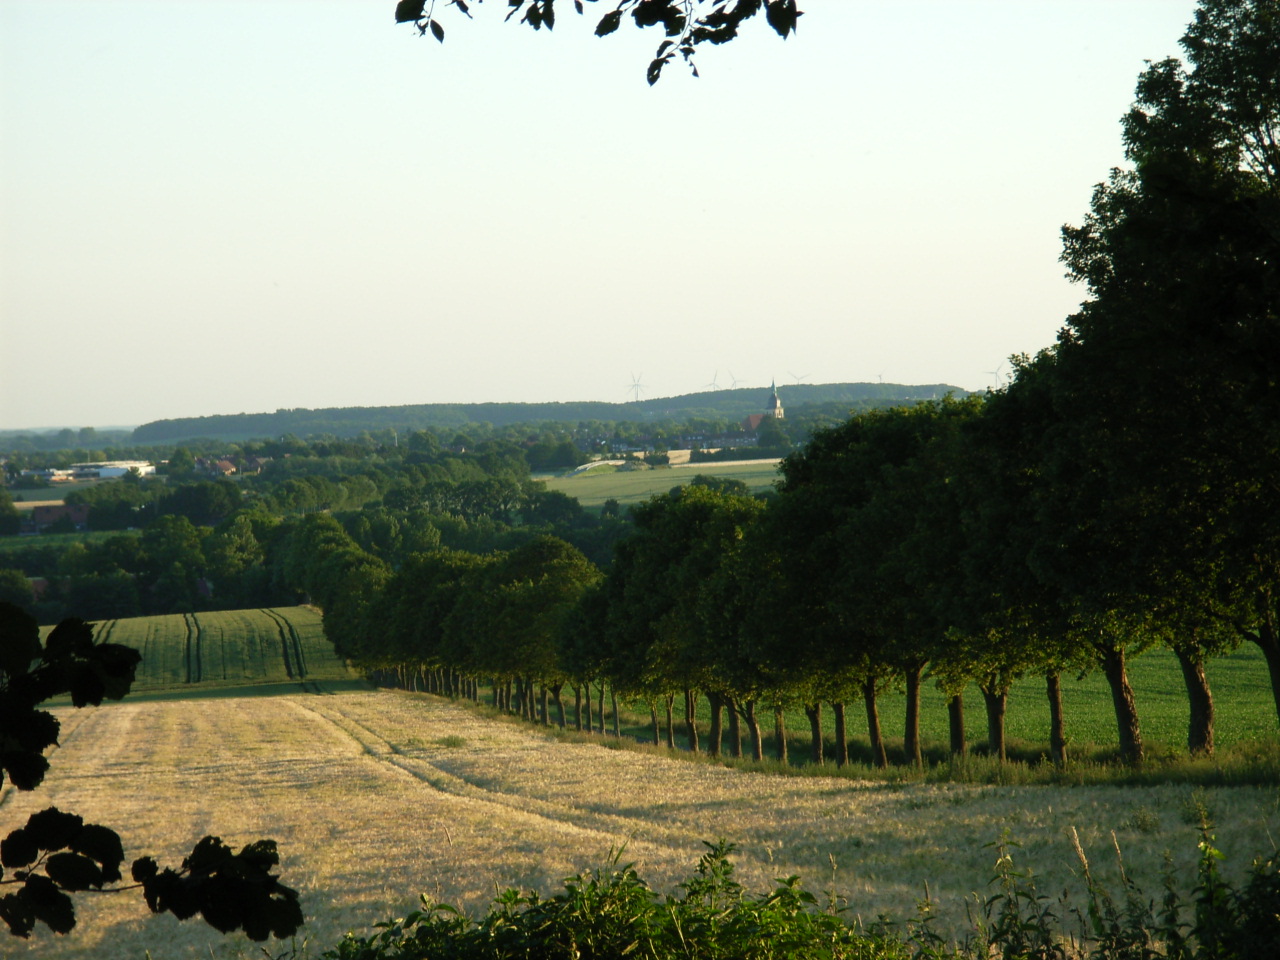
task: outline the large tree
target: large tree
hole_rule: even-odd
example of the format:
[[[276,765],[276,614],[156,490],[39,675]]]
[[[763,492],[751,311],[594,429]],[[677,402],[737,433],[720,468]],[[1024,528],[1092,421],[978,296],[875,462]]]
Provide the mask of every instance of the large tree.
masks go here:
[[[1064,261],[1071,277],[1087,285],[1089,297],[1038,365],[1050,380],[1058,434],[1067,440],[1052,453],[1061,466],[1066,450],[1077,459],[1071,517],[1060,526],[1070,532],[1076,554],[1066,566],[1079,575],[1076,592],[1094,607],[1123,608],[1118,592],[1144,607],[1125,616],[1175,635],[1170,644],[1179,655],[1202,729],[1190,734],[1192,744],[1211,745],[1211,714],[1202,661],[1222,643],[1223,626],[1260,645],[1269,663],[1280,712],[1280,531],[1280,386],[1274,360],[1280,353],[1280,12],[1273,0],[1203,0],[1182,42],[1188,62],[1172,58],[1150,65],[1139,78],[1136,103],[1123,122],[1128,169],[1116,170],[1097,189],[1082,225],[1064,228]]]

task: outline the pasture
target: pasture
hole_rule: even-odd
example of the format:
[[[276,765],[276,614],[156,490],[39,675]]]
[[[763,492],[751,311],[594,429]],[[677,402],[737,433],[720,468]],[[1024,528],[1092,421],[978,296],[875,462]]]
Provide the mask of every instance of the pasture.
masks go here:
[[[1210,660],[1205,667],[1215,701],[1216,747],[1226,750],[1243,742],[1277,737],[1277,718],[1264,656],[1254,644],[1244,644],[1232,653]],[[1189,707],[1177,658],[1167,649],[1154,649],[1135,658],[1128,664],[1144,742],[1151,757],[1185,753]],[[1100,669],[1084,675],[1063,674],[1062,685],[1069,752],[1080,758],[1114,751],[1118,735],[1109,687]],[[1031,760],[1048,754],[1049,718],[1044,677],[1033,675],[1016,681],[1007,700],[1006,731],[1011,756]],[[921,692],[921,735],[926,747],[933,746],[938,757],[946,753],[949,733],[946,696],[927,681]],[[901,689],[890,689],[879,697],[880,722],[891,751],[900,749],[905,729],[905,696]],[[869,763],[871,758],[863,701],[855,694],[845,706],[851,754]],[[787,711],[788,747],[793,764],[808,761],[809,727],[804,711],[797,706]],[[970,745],[986,741],[986,716],[980,691],[972,683],[965,692],[965,729]],[[645,704],[633,704],[631,722],[623,731],[642,740],[653,740]],[[834,749],[834,720],[829,705],[824,704],[823,723],[829,751]],[[773,756],[772,712],[760,715],[768,755]],[[700,702],[701,733],[704,738],[711,717],[705,699]]]
[[[997,853],[987,845],[1009,830],[1016,866],[1034,868],[1043,891],[1079,899],[1082,889],[1068,834],[1076,827],[1095,871],[1113,884],[1117,878],[1111,832],[1124,854],[1126,870],[1154,891],[1166,849],[1181,877],[1192,877],[1199,809],[1214,817],[1227,873],[1239,879],[1251,855],[1271,850],[1280,822],[1276,788],[1197,788],[1175,785],[1135,788],[873,783],[819,777],[795,779],[680,762],[655,751],[617,751],[596,743],[562,743],[546,732],[425,695],[331,690],[319,682],[315,694],[229,699],[128,700],[94,709],[56,708],[65,726],[49,777],[40,791],[9,796],[2,805],[4,828],[53,803],[120,829],[129,859],[148,853],[171,865],[207,832],[237,846],[267,836],[281,844],[283,878],[300,890],[315,953],[342,934],[412,908],[419,892],[481,911],[497,889],[512,884],[549,892],[561,878],[606,861],[610,848],[622,845],[648,881],[661,888],[687,876],[707,839],[725,837],[737,844],[738,877],[750,890],[769,890],[774,878],[798,873],[814,892],[831,889],[848,900],[850,916],[911,915],[927,881],[944,923],[963,923],[965,897],[984,892]],[[107,956],[261,956],[241,934],[225,939],[201,924],[151,916],[135,892],[77,897],[81,924],[66,938],[40,931],[29,943],[5,942],[7,955],[68,960]]]
[[[615,499],[623,506],[643,502],[653,495],[667,492],[674,486],[687,484],[698,474],[742,480],[753,494],[770,490],[778,478],[777,463],[756,461],[692,464],[631,470],[612,469],[603,467],[568,476],[546,478],[547,489],[564,493],[577,499],[587,509],[598,509],[609,499]]]

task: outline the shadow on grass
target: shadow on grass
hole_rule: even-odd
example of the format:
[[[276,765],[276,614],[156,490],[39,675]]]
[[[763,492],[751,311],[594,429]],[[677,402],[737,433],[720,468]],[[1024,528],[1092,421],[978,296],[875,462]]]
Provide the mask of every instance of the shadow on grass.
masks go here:
[[[206,683],[146,689],[131,692],[121,703],[131,703],[179,700],[197,700],[254,697],[269,697],[300,694],[329,695],[349,692],[370,691],[375,688],[363,679],[333,679],[327,680],[215,685]],[[51,706],[71,705],[70,696],[64,696],[47,701]],[[103,701],[104,708],[111,705],[113,701]]]

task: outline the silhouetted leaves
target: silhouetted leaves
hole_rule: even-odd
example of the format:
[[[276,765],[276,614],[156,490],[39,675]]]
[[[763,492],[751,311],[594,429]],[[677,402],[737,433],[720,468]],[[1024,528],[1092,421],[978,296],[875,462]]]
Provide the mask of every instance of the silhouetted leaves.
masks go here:
[[[39,846],[24,828],[18,828],[10,833],[0,844],[0,862],[4,867],[11,868],[24,867],[34,863],[39,854]]]
[[[0,602],[0,767],[16,789],[31,790],[41,784],[49,765],[42,751],[57,741],[59,722],[37,706],[52,696],[69,693],[75,706],[98,705],[105,699],[119,699],[129,692],[140,657],[138,651],[117,644],[95,644],[93,626],[73,617],[54,627],[42,648],[36,621],[15,605]],[[27,822],[0,840],[0,882],[18,888],[0,898],[0,916],[14,936],[28,937],[38,922],[61,934],[75,927],[74,905],[66,891],[83,891],[119,881],[124,854],[119,834],[104,826],[85,823],[80,816],[51,807],[30,816]],[[280,862],[273,840],[261,840],[235,854],[216,837],[205,837],[177,871],[160,868],[150,857],[138,858],[131,867],[134,880],[143,886],[145,900],[154,912],[169,911],[182,920],[199,913],[215,928],[225,933],[242,928],[254,940],[293,935],[303,922],[296,892],[280,884],[270,870]]]
[[[795,32],[798,18],[802,14],[797,9],[795,0],[771,0],[766,5],[766,19],[770,26],[784,39],[791,33]]]
[[[718,45],[736,39],[741,23],[763,11],[771,28],[784,38],[795,31],[800,12],[793,0],[695,0],[617,0],[616,7],[599,20],[594,32],[600,38],[619,30],[624,13],[629,13],[638,28],[660,26],[667,39],[649,64],[646,75],[650,85],[656,83],[665,65],[673,59],[670,46],[677,48],[694,76],[699,76],[692,58],[697,45],[706,42]],[[555,0],[508,0],[507,21],[520,14],[520,21],[536,30],[555,27]],[[443,29],[431,16],[432,9],[415,0],[402,0],[396,7],[396,22],[414,22],[420,34],[425,35],[429,29],[438,41],[443,42]],[[450,0],[464,14],[470,17],[468,5],[464,0]],[[581,15],[585,9],[582,0],[573,0],[575,11]],[[694,13],[707,8],[708,12],[700,16]]]
[[[422,18],[424,14],[425,4],[422,0],[401,0],[396,5],[395,17],[397,23],[414,22]]]
[[[616,31],[621,24],[622,10],[614,10],[605,15],[599,22],[595,30],[595,35],[599,37],[603,37]]]
[[[218,837],[206,836],[196,846],[178,871],[168,868],[161,870],[152,858],[141,858],[133,863],[132,875],[143,887],[145,900],[152,912],[171,912],[179,919],[186,919],[198,913],[213,927],[224,933],[242,929],[251,940],[262,941],[273,935],[279,938],[293,935],[304,921],[295,891],[281,884],[270,870],[280,862],[274,841],[263,840],[247,845],[237,854]]]

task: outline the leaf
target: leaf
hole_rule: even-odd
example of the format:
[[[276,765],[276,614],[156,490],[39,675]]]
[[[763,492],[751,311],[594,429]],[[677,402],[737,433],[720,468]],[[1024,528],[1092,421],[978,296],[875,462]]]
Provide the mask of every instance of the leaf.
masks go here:
[[[654,60],[649,64],[646,75],[649,85],[654,85],[658,80],[662,70],[668,61],[668,58],[659,58]]]
[[[155,877],[158,872],[158,865],[152,856],[135,859],[131,867],[131,875],[134,882],[144,884]]]
[[[262,870],[264,874],[268,868],[279,864],[279,857],[275,840],[265,839],[246,845],[237,856],[243,861],[255,866]]]
[[[622,14],[622,10],[613,10],[605,15],[596,26],[595,33],[596,37],[603,37],[616,31],[620,25]]]
[[[443,43],[444,37],[444,29],[436,20],[432,19],[429,26],[432,33],[439,43]]]
[[[45,710],[20,712],[16,717],[5,717],[0,723],[6,734],[14,739],[22,750],[37,753],[56,743],[60,727],[59,721]]]
[[[0,602],[0,671],[8,677],[12,677],[27,673],[32,662],[41,656],[38,625],[35,619],[17,606],[7,602]]]
[[[61,889],[73,891],[101,888],[105,880],[103,872],[93,860],[81,854],[69,852],[52,854],[45,863],[45,872]]]
[[[120,837],[114,830],[97,824],[86,824],[70,846],[71,850],[89,857],[101,865],[104,878],[107,882],[114,882],[121,879],[119,867],[125,857]]]
[[[45,661],[67,656],[86,657],[91,655],[93,648],[93,627],[81,619],[72,617],[63,619],[50,633],[45,643]]]
[[[40,875],[31,875],[26,881],[20,895],[30,903],[35,919],[44,923],[56,933],[68,933],[75,925],[75,917],[73,904],[70,898],[58,888],[50,878]]]
[[[425,0],[401,0],[397,4],[395,14],[397,23],[411,22],[419,20],[424,16]]]
[[[25,828],[31,839],[41,850],[54,851],[69,847],[80,833],[84,823],[80,816],[69,813],[64,813],[55,807],[51,807],[30,816]]]
[[[785,38],[791,33],[795,32],[798,18],[801,14],[797,9],[795,0],[770,0],[766,5],[766,20],[781,37]]]
[[[49,766],[47,759],[42,754],[26,751],[8,751],[0,755],[0,766],[7,774],[16,789],[27,791],[35,789],[43,780]]]
[[[12,935],[25,938],[29,936],[35,921],[35,915],[30,903],[19,894],[8,894],[0,898],[0,918],[7,924]]]
[[[0,844],[0,863],[9,868],[24,867],[34,863],[39,854],[39,847],[24,828],[16,828]]]
[[[574,0],[574,4],[576,12],[581,16],[584,12],[583,5],[581,0]]]
[[[471,18],[471,16],[468,5],[464,0],[452,0],[453,5],[457,7],[461,12],[469,18]]]
[[[183,867],[193,872],[211,872],[228,862],[233,856],[232,850],[222,842],[221,838],[212,836],[206,836],[197,843],[190,855],[183,862]]]
[[[90,705],[99,706],[106,695],[107,688],[102,676],[91,663],[77,662],[68,672],[68,684],[73,706],[80,707]]]

